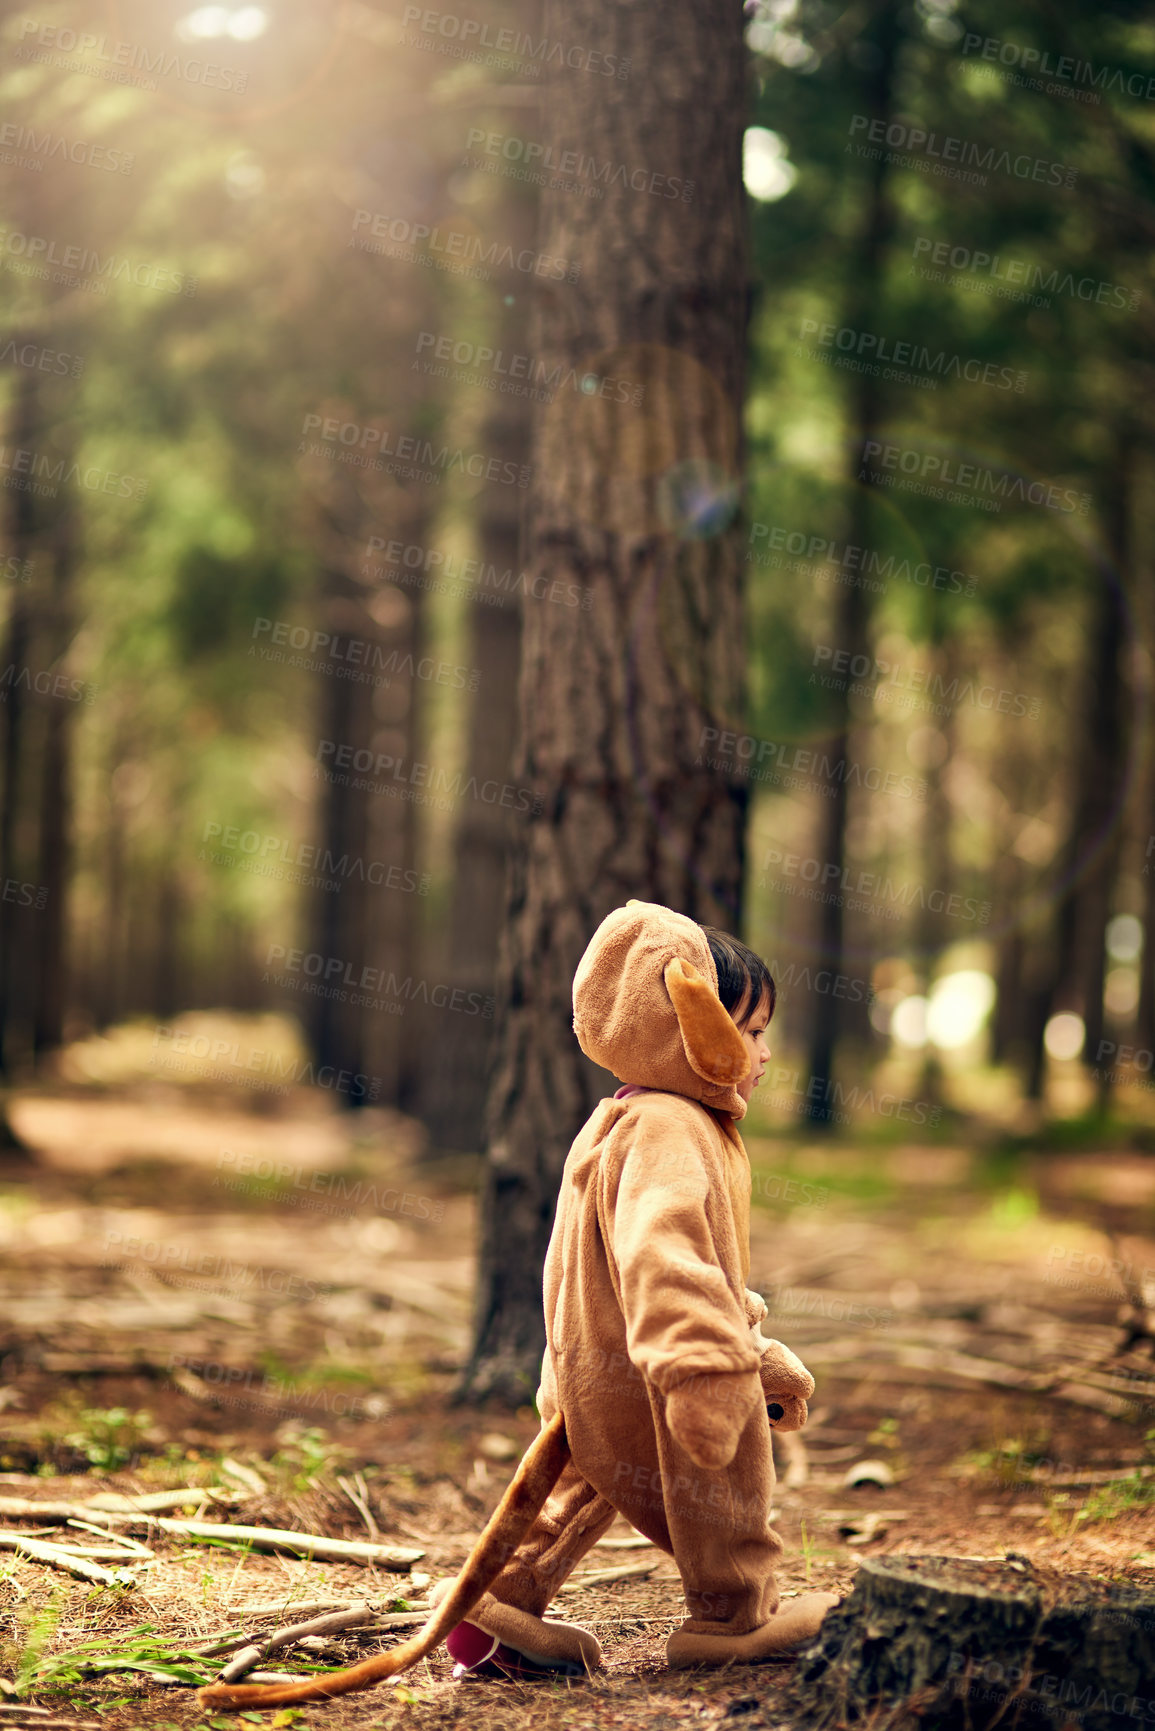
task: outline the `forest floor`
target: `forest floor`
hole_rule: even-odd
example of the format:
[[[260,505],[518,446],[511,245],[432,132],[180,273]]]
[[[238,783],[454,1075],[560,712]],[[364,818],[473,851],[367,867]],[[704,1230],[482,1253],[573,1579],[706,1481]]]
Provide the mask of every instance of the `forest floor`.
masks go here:
[[[395,1613],[422,1606],[429,1581],[457,1569],[536,1427],[535,1416],[454,1406],[452,1386],[467,1343],[475,1239],[470,1163],[424,1159],[414,1125],[383,1112],[339,1116],[303,1092],[268,1110],[237,1108],[236,1097],[157,1082],[102,1092],[69,1086],[14,1101],[11,1116],[38,1159],[0,1171],[0,1498],[83,1502],[102,1492],[190,1491],[178,1513],[197,1513],[197,1486],[227,1490],[226,1520],[364,1540],[368,1529],[422,1553],[410,1571],[288,1558],[134,1527],[152,1555],[129,1563],[135,1583],[97,1586],[10,1550],[0,1551],[0,1721],[20,1697],[74,1723],[187,1730],[247,1721],[200,1713],[192,1690],[139,1671],[83,1676],[78,1667],[133,1644],[146,1665],[211,1636],[301,1620],[300,1605],[370,1598]],[[1155,1346],[1140,1317],[1129,1351],[1119,1319],[1128,1291],[1155,1303],[1155,1159],[1142,1155],[1032,1155],[1001,1169],[964,1146],[830,1147],[750,1137],[755,1183],[752,1281],[772,1305],[767,1330],[796,1348],[818,1378],[804,1449],[782,1449],[774,1518],[787,1546],[783,1595],[818,1586],[848,1590],[861,1557],[912,1552],[1000,1558],[1007,1553],[1155,1590]],[[654,1550],[606,1547],[593,1552],[560,1603],[602,1640],[606,1669],[585,1683],[453,1683],[443,1650],[393,1686],[260,1722],[322,1727],[429,1726],[642,1731],[740,1716],[750,1726],[789,1726],[788,1665],[676,1674],[664,1668],[664,1640],[683,1615],[675,1566]],[[392,1635],[350,1632],[309,1662],[330,1667],[363,1656]],[[69,1530],[0,1515],[0,1531],[60,1540]],[[650,1563],[648,1574],[586,1585],[586,1573]],[[846,1486],[848,1468],[881,1461],[880,1482]]]

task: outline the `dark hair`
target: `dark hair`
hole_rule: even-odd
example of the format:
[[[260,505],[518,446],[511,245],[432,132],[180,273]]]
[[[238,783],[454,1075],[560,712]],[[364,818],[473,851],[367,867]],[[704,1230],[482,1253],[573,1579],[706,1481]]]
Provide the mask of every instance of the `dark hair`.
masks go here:
[[[765,993],[769,997],[769,1017],[773,1016],[776,1003],[776,987],[769,968],[763,959],[738,939],[714,927],[703,925],[702,929],[706,937],[717,972],[719,997],[725,1009],[731,1013],[747,999],[747,1014],[758,1005]]]

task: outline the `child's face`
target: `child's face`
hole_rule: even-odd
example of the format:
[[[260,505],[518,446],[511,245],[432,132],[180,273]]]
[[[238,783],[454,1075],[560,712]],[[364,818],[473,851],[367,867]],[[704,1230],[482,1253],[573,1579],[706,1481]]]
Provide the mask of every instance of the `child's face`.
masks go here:
[[[747,1076],[736,1084],[737,1091],[745,1102],[749,1103],[754,1089],[760,1082],[772,1051],[764,1038],[770,1017],[770,996],[765,990],[754,1009],[749,1008],[749,989],[731,1015],[743,1038],[752,1066]]]

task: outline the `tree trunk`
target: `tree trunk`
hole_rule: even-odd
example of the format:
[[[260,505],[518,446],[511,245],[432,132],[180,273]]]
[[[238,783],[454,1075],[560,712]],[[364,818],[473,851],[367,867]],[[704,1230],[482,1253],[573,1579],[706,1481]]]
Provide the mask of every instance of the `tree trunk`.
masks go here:
[[[357,883],[335,879],[334,874],[322,871],[318,875],[340,884],[339,889],[316,888],[309,896],[312,914],[308,943],[309,953],[324,959],[319,975],[299,981],[310,993],[301,999],[301,1015],[318,1065],[363,1072],[364,1013],[342,999],[340,982],[334,983],[329,968],[350,966],[357,975],[370,959],[364,955],[365,929]],[[365,857],[368,839],[368,793],[352,788],[356,775],[336,769],[336,747],[360,748],[367,745],[372,725],[367,686],[327,669],[318,673],[319,752],[328,749],[314,772],[323,780],[317,807],[320,847],[333,859]],[[328,632],[355,636],[342,612],[348,606],[347,585],[339,573],[329,571],[323,581],[319,626]]]
[[[339,1104],[357,1108],[374,1101],[410,1108],[413,1090],[412,1059],[407,1057],[401,1017],[411,1015],[412,999],[403,995],[401,1014],[379,1007],[392,997],[393,982],[413,982],[415,937],[419,912],[415,886],[415,800],[402,795],[417,792],[414,725],[420,684],[413,672],[421,658],[419,595],[387,588],[368,601],[350,575],[333,567],[325,578],[320,623],[335,635],[364,640],[380,658],[365,665],[391,667],[380,686],[319,673],[317,773],[321,786],[317,809],[318,841],[333,862],[348,861],[349,871],[319,870],[318,875],[339,883],[339,889],[316,888],[307,898],[311,978],[301,977],[299,992],[286,994],[281,1006],[301,1017],[317,1064],[362,1079],[336,1091]],[[367,535],[350,531],[350,545],[362,547]],[[342,747],[351,749],[347,768],[340,767]],[[410,520],[407,539],[421,538]]]
[[[1113,458],[1105,473],[1106,533],[1113,560],[1097,559],[1092,576],[1095,588],[1090,614],[1079,733],[1074,742],[1078,772],[1069,833],[1060,870],[1060,893],[1053,967],[1040,994],[1033,1033],[1036,1044],[1029,1087],[1041,1095],[1044,1072],[1041,1043],[1047,1018],[1056,1011],[1072,1010],[1083,1016],[1086,1030],[1082,1059],[1092,1069],[1103,1033],[1104,939],[1119,861],[1119,814],[1126,792],[1124,693],[1129,682],[1123,654],[1127,633],[1126,604],[1120,575],[1127,567],[1129,480],[1134,451],[1134,434],[1124,430],[1117,436]],[[1111,1065],[1100,1070],[1100,1108],[1108,1102]]]
[[[1125,1723],[1135,1697],[1146,1698],[1155,1668],[1155,1595],[1131,1587],[1111,1585],[1095,1577],[1059,1573],[1010,1554],[1005,1562],[923,1556],[864,1558],[849,1598],[827,1615],[814,1645],[799,1661],[792,1692],[800,1710],[789,1721],[811,1731],[867,1720],[878,1731],[974,1731],[1078,1724],[1085,1731],[1111,1731]]]
[[[590,609],[549,602],[525,608],[516,782],[540,794],[541,809],[518,817],[503,936],[495,1072],[489,1103],[478,1312],[465,1392],[525,1402],[535,1390],[543,1342],[540,1281],[561,1169],[572,1138],[609,1081],[583,1058],[572,1035],[572,974],[598,921],[632,896],[661,901],[693,917],[735,927],[739,917],[747,794],[734,762],[710,747],[743,714],[742,545],[728,526],[738,486],[746,279],[741,147],[746,103],[742,13],[719,0],[671,0],[655,34],[652,16],[640,9],[585,0],[546,12],[545,35],[595,42],[636,69],[631,83],[568,76],[549,91],[541,126],[555,161],[572,151],[579,170],[543,191],[541,251],[581,262],[579,283],[541,289],[532,353],[558,376],[556,399],[536,415],[527,568],[546,596],[591,590]]]
[[[926,762],[919,767],[928,785],[923,820],[922,853],[926,898],[919,915],[917,945],[924,974],[924,987],[929,997],[936,961],[952,940],[947,916],[942,910],[952,889],[955,875],[952,824],[953,812],[945,778],[956,743],[957,728],[953,711],[931,722],[946,743],[942,762]],[[958,671],[957,657],[937,611],[929,652],[932,670],[941,676],[942,688],[950,691]],[[920,1091],[922,1098],[941,1108],[944,1102],[944,1071],[938,1048],[929,1041],[924,1051]]]
[[[499,939],[509,861],[513,806],[496,799],[463,796],[456,817],[453,845],[452,899],[446,941],[439,958],[444,978],[466,994],[466,1004],[484,1006],[478,1014],[429,1012],[423,1019],[425,1030],[421,1110],[435,1150],[479,1151],[484,1143],[485,1103],[492,1050]],[[477,530],[479,559],[502,579],[507,571],[514,573],[508,594],[478,579],[476,595],[469,603],[469,665],[480,674],[469,720],[465,786],[478,789],[510,786],[517,718],[517,691],[521,636],[521,599],[515,585],[521,570],[523,529],[518,488],[489,487],[477,503]],[[480,443],[488,453],[521,466],[529,460],[530,420],[527,398],[497,395]],[[488,341],[505,352],[517,352],[524,340],[524,308],[514,297]],[[507,200],[505,224],[517,225],[519,215]],[[528,598],[531,607],[550,603]]]
[[[62,1045],[68,997],[67,899],[71,868],[71,829],[72,807],[71,762],[76,705],[55,699],[46,705],[39,830],[39,884],[45,899],[37,934],[37,956],[32,1036],[33,1052],[38,1057]],[[75,505],[67,496],[58,506],[49,542],[53,567],[53,590],[48,619],[48,647],[50,663],[55,671],[69,654],[74,634],[72,592],[76,566]]]
[[[26,767],[26,703],[20,677],[27,669],[32,636],[32,606],[23,584],[17,586],[9,613],[2,653],[3,697],[3,797],[0,803],[0,881],[23,880],[26,860],[22,816]],[[16,901],[0,897],[0,1080],[7,1087],[28,1054],[30,1039],[25,1018],[17,1013],[21,999],[22,911]],[[16,386],[11,435],[13,446],[35,449],[40,416],[37,374],[24,371]],[[22,488],[12,494],[11,545],[15,558],[34,563],[37,535],[35,496]],[[9,1123],[6,1102],[0,1098],[0,1151],[11,1157],[28,1151]]]
[[[1094,725],[1104,727],[1106,736],[1098,741],[1093,783],[1098,795],[1092,819],[1098,826],[1103,841],[1089,871],[1082,894],[1082,991],[1086,1032],[1082,1060],[1098,1076],[1098,1108],[1104,1114],[1109,1106],[1115,1066],[1099,1056],[1105,1037],[1104,1000],[1106,965],[1105,932],[1111,917],[1121,855],[1122,833],[1121,808],[1128,794],[1125,755],[1127,748],[1126,696],[1130,675],[1124,659],[1129,629],[1126,593],[1129,586],[1131,555],[1131,497],[1139,439],[1127,421],[1119,428],[1106,496],[1106,532],[1111,564],[1102,560],[1099,572],[1102,601],[1097,649],[1099,679],[1105,676],[1109,690],[1098,692]]]
[[[884,269],[884,252],[893,222],[887,193],[888,165],[882,151],[872,165],[862,230],[850,272],[852,287],[846,322],[851,328],[866,331],[878,330],[878,297]],[[851,499],[846,539],[857,546],[871,546],[871,499],[857,478],[865,442],[875,435],[881,417],[883,392],[878,381],[867,371],[851,376],[849,424],[851,463]],[[815,995],[810,1039],[806,1113],[814,1126],[829,1129],[834,1121],[833,1093],[835,1048],[847,1011],[833,995]],[[895,0],[884,0],[862,35],[863,46],[874,51],[863,56],[862,112],[874,118],[890,118],[895,69],[903,29]],[[831,640],[852,657],[869,654],[870,603],[867,590],[859,584],[840,585]],[[833,797],[821,802],[818,857],[841,874],[844,865],[849,807],[849,777],[836,780]],[[844,911],[839,897],[830,897],[819,907],[818,946],[823,965],[836,975],[844,971]],[[830,754],[834,761],[850,762],[853,745],[850,681],[844,690],[833,692],[836,715]]]

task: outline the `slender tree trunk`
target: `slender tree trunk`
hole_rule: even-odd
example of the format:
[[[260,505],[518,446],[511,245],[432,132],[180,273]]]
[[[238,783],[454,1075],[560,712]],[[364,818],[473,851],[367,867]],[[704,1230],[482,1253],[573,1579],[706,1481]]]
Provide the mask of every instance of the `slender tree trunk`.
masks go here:
[[[156,927],[153,951],[151,1011],[163,1022],[169,1021],[176,1013],[187,993],[188,983],[183,974],[181,933],[184,927],[186,914],[175,862],[170,857],[162,861],[156,901]],[[177,820],[169,818],[170,833],[177,833]]]
[[[1098,1109],[1104,1114],[1109,1107],[1115,1066],[1099,1057],[1105,1034],[1104,1001],[1106,966],[1106,927],[1112,915],[1122,847],[1122,806],[1126,797],[1127,697],[1130,675],[1123,659],[1127,640],[1127,592],[1130,588],[1132,491],[1138,440],[1131,423],[1123,422],[1118,431],[1107,499],[1106,531],[1112,569],[1101,569],[1102,599],[1097,647],[1099,679],[1105,678],[1108,690],[1098,692],[1096,726],[1103,726],[1104,736],[1099,739],[1093,785],[1097,796],[1092,817],[1104,839],[1102,847],[1088,874],[1082,898],[1082,946],[1081,967],[1085,1028],[1083,1062],[1098,1075]]]
[[[335,889],[316,888],[308,897],[309,952],[320,959],[308,992],[287,997],[284,1004],[302,1017],[317,1064],[376,1080],[337,1090],[340,1104],[357,1108],[375,1100],[409,1108],[412,1102],[414,1058],[407,1052],[402,1018],[371,1001],[390,998],[389,978],[413,981],[419,910],[414,863],[416,816],[420,777],[414,778],[416,712],[421,685],[414,672],[422,657],[420,603],[416,592],[393,591],[391,609],[382,606],[383,591],[368,604],[347,575],[334,568],[326,579],[321,611],[325,629],[370,644],[366,669],[390,667],[379,685],[320,674],[317,771],[321,786],[317,809],[318,841],[331,862],[349,862],[345,872],[318,867],[318,875],[340,885]],[[350,754],[370,753],[369,767],[358,770]],[[408,540],[421,539],[413,521],[406,525]],[[364,533],[350,539],[363,547]]]
[[[426,1016],[421,1111],[436,1150],[478,1151],[485,1141],[485,1104],[494,1031],[492,1015],[514,812],[529,796],[523,791],[507,803],[500,797],[463,797],[457,810],[453,846],[452,896],[446,943],[441,950],[442,973],[479,1013]],[[490,486],[479,500],[477,527],[479,559],[502,579],[512,570],[509,592],[479,580],[469,607],[469,665],[480,674],[468,724],[468,755],[463,779],[468,789],[503,789],[510,785],[516,731],[522,607],[517,582],[521,569],[523,534],[520,489]],[[521,466],[529,460],[530,422],[528,398],[497,395],[480,443],[489,454]],[[489,341],[505,352],[516,352],[524,343],[524,308],[513,298]],[[505,224],[512,227],[534,213],[529,204],[516,211],[506,202]],[[527,597],[528,607],[551,605],[548,601]]]
[[[98,976],[94,983],[94,1003],[98,1027],[108,1027],[118,1020],[124,1008],[124,959],[127,940],[126,901],[127,862],[124,805],[117,791],[116,772],[125,756],[125,738],[122,723],[115,732],[110,752],[107,779],[107,827],[105,836],[104,917],[103,949]]]
[[[61,1046],[68,999],[67,897],[71,868],[71,823],[72,813],[71,758],[76,705],[52,699],[46,705],[44,750],[42,766],[39,849],[39,884],[46,898],[37,930],[38,950],[32,1048],[37,1056]],[[76,562],[74,502],[64,499],[51,534],[50,551],[53,563],[53,589],[49,620],[50,657],[54,669],[67,657],[73,640],[72,593]]]
[[[300,983],[310,991],[301,1001],[302,1015],[318,1065],[363,1073],[365,1016],[359,1007],[351,1006],[336,974],[348,967],[358,974],[369,962],[364,953],[366,934],[361,883],[325,869],[323,862],[316,875],[339,886],[332,889],[321,886],[311,892],[312,917],[308,945],[309,954],[323,958],[321,969]],[[357,773],[336,768],[339,748],[365,749],[373,728],[368,686],[327,670],[319,673],[317,773],[323,784],[317,806],[320,847],[333,860],[365,858],[369,843],[368,792],[354,787]],[[348,585],[341,573],[331,570],[324,576],[320,623],[324,630],[350,636]]]
[[[3,796],[0,806],[0,881],[23,880],[26,857],[22,819],[26,784],[27,708],[21,676],[27,672],[33,633],[33,606],[23,584],[13,594],[2,651]],[[17,901],[0,897],[0,1081],[9,1086],[18,1068],[28,1055],[31,1036],[19,1006],[28,999],[21,993],[22,911]],[[12,420],[12,443],[34,450],[40,416],[37,374],[23,371],[17,383]],[[28,490],[15,490],[12,495],[11,542],[14,556],[35,563],[37,520],[34,495]],[[14,1154],[25,1147],[9,1123],[6,1105],[0,1099],[0,1149]]]
[[[1126,639],[1124,577],[1128,563],[1130,476],[1134,455],[1134,435],[1125,429],[1118,434],[1105,485],[1105,528],[1112,562],[1098,561],[1091,577],[1095,587],[1090,613],[1079,734],[1075,741],[1078,767],[1069,834],[1063,856],[1054,958],[1038,998],[1032,1033],[1035,1044],[1028,1088],[1033,1098],[1041,1097],[1045,1069],[1042,1041],[1046,1022],[1053,1012],[1068,1009],[1083,1015],[1086,1031],[1082,1055],[1085,1065],[1094,1069],[1103,1032],[1104,937],[1119,863],[1120,809],[1125,793],[1125,692],[1129,677],[1122,657]],[[1100,1108],[1107,1105],[1111,1083],[1100,1079]]]
[[[385,1054],[385,1062],[372,1071],[390,1077],[390,1097],[401,1111],[415,1115],[419,1104],[421,1074],[426,1055],[424,993],[433,989],[426,979],[423,991],[409,1000],[404,1018],[370,1011],[369,1057],[379,1047]],[[389,688],[374,694],[374,709],[378,719],[375,741],[383,740],[406,761],[411,786],[436,785],[424,746],[430,685],[411,671],[392,678]],[[374,890],[369,912],[368,947],[397,965],[403,979],[422,977],[427,906],[422,892],[401,892],[386,887]],[[423,807],[415,801],[375,795],[371,807],[371,837],[374,857],[398,868],[401,883],[426,882],[417,871]],[[421,590],[405,591],[406,608],[388,631],[387,646],[407,653],[412,670],[421,665],[427,651],[426,610]],[[423,544],[428,542],[430,520],[425,506],[411,505],[408,540]],[[380,731],[383,718],[388,732]]]
[[[1137,1015],[1136,1042],[1139,1049],[1155,1053],[1155,820],[1155,742],[1148,740],[1145,798],[1141,807],[1142,816],[1137,824],[1143,899],[1143,948],[1140,960],[1140,994]]]
[[[945,773],[955,746],[956,726],[954,712],[936,719],[934,725],[945,741],[945,755],[940,763],[927,763],[923,771],[928,786],[923,821],[922,849],[926,898],[920,913],[918,943],[928,993],[939,954],[949,945],[948,918],[941,910],[951,892],[954,870],[951,802],[947,792]],[[937,1105],[943,1105],[943,1066],[936,1047],[928,1042],[923,1063],[921,1087],[922,1097]],[[942,676],[942,686],[949,691],[958,668],[949,639],[940,627],[933,632],[931,648],[932,670]]]
[[[655,32],[653,16],[637,8],[584,0],[546,10],[545,34],[592,42],[646,70],[628,84],[568,76],[549,91],[542,126],[552,150],[624,168],[599,201],[556,186],[543,191],[541,250],[582,262],[579,284],[541,288],[532,348],[548,369],[561,368],[557,399],[536,416],[527,566],[535,580],[593,591],[591,608],[535,604],[524,611],[517,782],[541,794],[541,810],[518,818],[502,947],[495,1073],[490,1096],[476,1336],[464,1391],[522,1402],[533,1394],[542,1355],[541,1275],[561,1169],[572,1138],[609,1081],[584,1060],[572,1035],[574,969],[599,919],[632,896],[658,900],[695,917],[735,927],[740,915],[746,793],[732,762],[709,749],[722,727],[742,718],[743,656],[740,537],[727,524],[739,473],[746,277],[741,141],[746,107],[742,14],[721,0],[671,0]],[[659,197],[645,189],[656,172],[686,196]]]
[[[878,300],[884,265],[884,251],[892,226],[885,153],[881,153],[872,166],[862,228],[850,274],[852,286],[846,321],[851,328],[868,331],[878,330]],[[871,499],[857,479],[864,443],[876,434],[882,411],[882,386],[867,372],[851,376],[849,425],[852,487],[847,538],[858,546],[871,545]],[[830,1128],[834,1121],[833,1093],[835,1049],[845,1023],[846,1008],[835,997],[815,995],[810,1039],[807,1114],[815,1127]],[[872,117],[889,118],[902,25],[896,0],[882,0],[861,41],[874,52],[864,56],[862,111]],[[869,653],[870,600],[865,586],[840,585],[832,641],[853,657]],[[819,857],[841,873],[844,864],[849,807],[849,777],[836,781],[833,798],[821,802]],[[823,964],[835,974],[844,972],[844,911],[838,898],[832,897],[819,907],[818,942]],[[833,694],[836,712],[831,759],[849,763],[853,749],[850,691]]]

